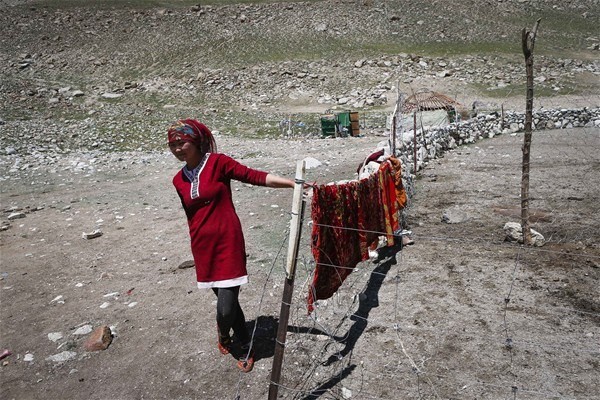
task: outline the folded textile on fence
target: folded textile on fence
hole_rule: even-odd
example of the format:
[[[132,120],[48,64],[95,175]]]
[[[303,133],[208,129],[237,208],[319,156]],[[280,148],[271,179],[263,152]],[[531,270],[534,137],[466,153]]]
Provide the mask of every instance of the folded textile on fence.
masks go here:
[[[314,188],[311,206],[311,216],[313,223],[311,240],[312,252],[316,265],[312,284],[310,285],[307,301],[309,315],[314,309],[314,301],[330,298],[338,289],[358,263],[369,258],[369,248],[377,244],[379,235],[385,233],[388,239],[388,247],[394,244],[393,232],[399,228],[398,213],[400,206],[405,204],[399,202],[403,190],[401,178],[400,163],[386,162],[382,163],[378,171],[367,178],[338,185],[319,185]],[[396,178],[400,176],[400,188]]]

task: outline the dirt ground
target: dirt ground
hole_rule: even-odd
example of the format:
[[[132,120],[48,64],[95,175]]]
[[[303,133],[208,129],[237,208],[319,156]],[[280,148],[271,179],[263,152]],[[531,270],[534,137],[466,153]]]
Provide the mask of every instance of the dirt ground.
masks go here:
[[[381,250],[378,258],[361,264],[332,299],[322,302],[310,318],[306,316],[305,298],[312,271],[309,243],[310,208],[306,213],[279,396],[283,398],[432,399],[597,399],[600,385],[600,251],[599,246],[600,134],[596,128],[535,133],[531,181],[533,225],[549,241],[544,247],[530,248],[504,242],[503,223],[519,220],[520,147],[523,135],[504,135],[447,153],[445,157],[430,164],[418,177],[408,219],[415,245]],[[253,373],[238,373],[233,357],[220,355],[215,344],[214,295],[196,289],[193,270],[178,267],[190,258],[186,221],[169,180],[180,166],[167,152],[149,154],[129,153],[109,168],[66,174],[57,169],[40,172],[26,180],[2,182],[3,219],[20,210],[26,217],[9,221],[11,226],[0,233],[1,267],[1,302],[0,347],[13,353],[1,361],[1,391],[3,399],[258,399],[267,398],[282,290],[292,192],[235,184],[235,199],[246,236],[251,283],[242,289],[241,300],[256,340],[257,360]],[[249,165],[292,177],[296,160],[312,156],[324,164],[307,172],[307,179],[319,183],[352,178],[357,165],[384,137],[366,136],[362,138],[266,141],[219,138],[220,147]],[[107,350],[87,353],[82,345],[88,335],[74,335],[78,328],[109,325],[115,338]],[[442,223],[442,215],[449,211],[464,217],[458,224]],[[68,351],[76,353],[71,360],[56,362],[47,358]],[[99,238],[83,239],[81,233],[102,230]]]

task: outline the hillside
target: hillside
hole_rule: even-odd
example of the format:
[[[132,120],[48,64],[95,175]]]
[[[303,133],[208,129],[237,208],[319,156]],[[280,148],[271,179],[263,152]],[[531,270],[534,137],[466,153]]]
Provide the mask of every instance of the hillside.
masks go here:
[[[155,7],[108,1],[98,2],[98,9],[77,1],[15,1],[3,6],[0,22],[0,61],[3,73],[1,103],[3,121],[30,120],[63,128],[64,119],[84,133],[77,138],[55,137],[61,148],[81,148],[90,135],[100,146],[118,142],[117,150],[158,148],[156,139],[167,122],[183,115],[200,116],[218,131],[238,136],[272,137],[280,135],[278,122],[291,116],[310,125],[305,134],[319,134],[317,114],[330,108],[355,109],[373,117],[372,128],[381,127],[382,116],[393,108],[398,92],[408,94],[423,89],[441,91],[469,107],[474,101],[523,110],[525,74],[520,35],[523,28],[531,28],[537,18],[542,18],[536,48],[536,106],[548,108],[578,102],[580,106],[597,106],[600,40],[596,28],[600,22],[597,1],[436,1],[428,2],[348,0],[342,1],[281,2],[231,5],[186,5]],[[3,136],[1,145],[20,145]],[[115,137],[116,131],[127,132],[126,137]]]

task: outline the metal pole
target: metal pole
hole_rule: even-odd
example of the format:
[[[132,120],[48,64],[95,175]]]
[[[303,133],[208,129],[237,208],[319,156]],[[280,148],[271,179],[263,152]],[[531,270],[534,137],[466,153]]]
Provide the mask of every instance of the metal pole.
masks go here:
[[[296,175],[296,184],[294,189],[294,193],[292,207],[292,212],[286,269],[286,278],[284,284],[280,314],[274,354],[268,398],[270,400],[276,400],[281,377],[281,372],[283,361],[291,301],[292,297],[299,244],[301,236],[301,224],[304,211],[304,203],[302,199],[302,193],[304,181],[305,167],[304,160],[297,162]]]

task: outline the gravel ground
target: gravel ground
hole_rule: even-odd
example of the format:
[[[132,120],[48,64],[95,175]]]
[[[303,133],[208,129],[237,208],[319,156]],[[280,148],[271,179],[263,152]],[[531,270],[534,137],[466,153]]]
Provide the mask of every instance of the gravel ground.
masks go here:
[[[520,30],[543,15],[536,57],[536,108],[599,106],[598,1],[588,1],[386,2],[364,0],[266,4],[181,6],[165,8],[59,7],[32,1],[4,1],[0,6],[0,186],[2,221],[0,228],[0,351],[10,350],[1,363],[0,391],[5,399],[258,399],[267,397],[281,296],[291,192],[235,184],[235,202],[245,230],[251,282],[241,294],[249,325],[255,329],[257,364],[252,374],[238,374],[233,358],[220,356],[215,345],[213,296],[195,289],[193,272],[183,267],[190,258],[186,221],[169,179],[181,167],[164,147],[164,130],[175,118],[193,116],[206,121],[215,131],[220,150],[249,165],[289,177],[299,159],[312,156],[323,164],[307,171],[307,179],[321,183],[353,178],[357,166],[386,136],[386,117],[393,108],[398,94],[426,88],[448,94],[469,108],[476,101],[490,109],[523,109],[523,57],[520,51]],[[306,316],[305,298],[312,271],[309,238],[310,222],[305,219],[279,398],[308,399],[598,399],[600,339],[598,183],[600,135],[596,127],[535,133],[532,160],[533,225],[548,241],[541,249],[504,242],[503,223],[518,220],[521,134],[499,136],[448,152],[418,175],[407,219],[416,244],[380,252],[380,257],[361,264],[332,299],[321,303],[311,318]],[[361,137],[320,139],[318,115],[327,109],[358,109],[361,119]],[[87,330],[110,326],[113,341],[105,351],[86,351]],[[447,211],[466,217],[454,225],[441,221]],[[282,120],[294,121],[291,135],[279,125]],[[100,237],[83,238],[99,229]]]

